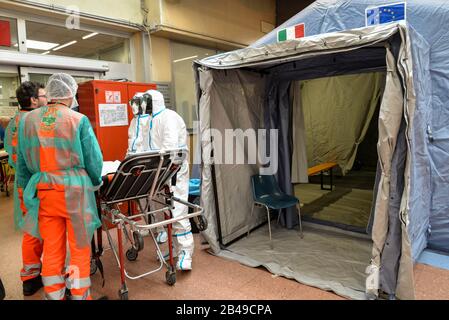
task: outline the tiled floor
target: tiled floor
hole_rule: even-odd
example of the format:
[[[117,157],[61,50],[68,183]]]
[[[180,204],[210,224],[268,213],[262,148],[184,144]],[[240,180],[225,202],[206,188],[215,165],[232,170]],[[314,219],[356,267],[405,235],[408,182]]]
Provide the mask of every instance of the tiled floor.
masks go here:
[[[160,271],[142,279],[128,282],[130,299],[193,300],[219,300],[223,299],[236,300],[275,300],[280,299],[303,300],[317,299],[338,300],[343,299],[335,294],[306,286],[289,279],[274,276],[263,268],[250,268],[235,262],[216,257],[207,252],[207,247],[201,244],[201,238],[195,235],[196,249],[194,259],[194,271],[178,273],[177,282],[172,288],[165,283],[165,271]],[[14,231],[12,215],[12,200],[1,194],[0,199],[0,276],[6,288],[7,294],[7,299],[23,299],[19,274],[19,270],[21,266],[21,233]],[[417,299],[449,299],[449,271],[418,264],[415,268],[416,288]],[[102,260],[104,265],[106,282],[105,287],[101,288],[101,277],[98,271],[92,278],[92,290],[94,298],[106,295],[111,299],[117,299],[117,294],[120,284],[119,271],[111,251],[107,250]],[[130,271],[141,272],[156,266],[157,262],[149,244],[137,261],[128,264]],[[42,290],[30,299],[42,299]]]

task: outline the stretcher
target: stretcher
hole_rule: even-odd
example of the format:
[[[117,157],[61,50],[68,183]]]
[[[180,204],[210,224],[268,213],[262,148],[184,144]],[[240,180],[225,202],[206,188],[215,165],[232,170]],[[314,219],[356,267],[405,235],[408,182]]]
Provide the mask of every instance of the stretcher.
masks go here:
[[[8,162],[8,153],[2,149],[0,151],[0,192],[5,192],[7,197],[9,197],[10,193],[9,192],[9,185],[13,182],[14,178],[14,171],[10,166]]]
[[[128,291],[125,279],[135,280],[149,275],[161,270],[165,264],[167,268],[165,277],[168,285],[174,285],[176,281],[176,271],[173,252],[172,237],[172,224],[180,220],[193,218],[201,232],[207,228],[207,221],[202,215],[204,210],[199,206],[175,197],[171,191],[170,187],[176,179],[176,175],[187,154],[183,149],[174,150],[139,154],[128,157],[121,163],[114,174],[103,178],[104,185],[97,193],[97,202],[102,224],[102,229],[97,230],[97,244],[92,240],[92,251],[91,274],[95,273],[98,268],[103,276],[103,268],[100,258],[103,254],[102,235],[102,230],[106,232],[110,247],[120,269],[121,285],[119,292],[119,299],[128,300]],[[144,237],[150,237],[155,246],[159,264],[157,268],[138,275],[130,275],[125,266],[124,240],[131,245],[126,252],[127,261],[135,261],[138,257],[138,253],[144,249]],[[168,236],[168,245],[169,255],[167,261],[164,257],[154,235],[154,231],[160,227],[166,227]],[[176,202],[191,208],[193,212],[179,217],[173,218],[172,211]],[[117,229],[117,245],[111,235],[113,229]],[[155,214],[164,215],[162,221],[156,221]],[[154,209],[157,203],[159,205],[158,209]]]

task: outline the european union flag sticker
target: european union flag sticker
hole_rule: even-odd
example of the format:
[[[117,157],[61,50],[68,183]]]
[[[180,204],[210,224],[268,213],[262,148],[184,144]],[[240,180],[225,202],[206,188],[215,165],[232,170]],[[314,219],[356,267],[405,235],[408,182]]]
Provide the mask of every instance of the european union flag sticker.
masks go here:
[[[406,3],[397,3],[393,4],[375,7],[368,7],[366,10],[366,25],[369,26],[383,24],[396,21],[405,20],[406,18]]]

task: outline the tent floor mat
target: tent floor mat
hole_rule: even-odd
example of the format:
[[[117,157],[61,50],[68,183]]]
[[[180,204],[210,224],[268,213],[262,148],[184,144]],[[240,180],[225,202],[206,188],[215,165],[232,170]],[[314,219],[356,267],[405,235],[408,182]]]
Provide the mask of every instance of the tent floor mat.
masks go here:
[[[218,256],[232,260],[236,260],[245,265],[252,267],[264,267],[273,274],[286,277],[307,285],[330,291],[347,298],[360,300],[365,298],[365,269],[369,264],[371,256],[371,241],[366,239],[335,231],[330,228],[316,228],[309,223],[304,225],[304,239],[300,238],[298,230],[287,230],[273,222],[272,227],[273,250],[271,249],[267,224],[253,231],[250,236],[241,239],[220,252]]]
[[[373,190],[353,189],[336,186],[333,191],[324,191],[320,189],[320,185],[312,184],[302,184],[300,185],[295,185],[295,194],[304,205],[301,211],[304,218],[311,218],[315,220],[320,220],[337,224],[352,226],[363,229],[367,227],[371,213]]]

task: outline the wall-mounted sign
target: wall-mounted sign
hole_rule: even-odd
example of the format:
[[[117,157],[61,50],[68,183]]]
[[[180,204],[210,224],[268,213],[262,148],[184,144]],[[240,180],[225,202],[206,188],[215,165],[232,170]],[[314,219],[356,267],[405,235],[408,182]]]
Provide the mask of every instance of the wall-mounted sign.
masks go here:
[[[174,108],[173,102],[173,98],[171,84],[170,82],[155,82],[155,83],[157,86],[157,90],[163,94],[166,107],[172,109]]]
[[[121,99],[121,92],[119,91],[105,91],[105,100],[107,104],[119,104],[122,102]]]
[[[121,92],[119,91],[115,91],[114,94],[114,103],[119,104],[122,102],[121,99]]]
[[[99,104],[99,111],[100,127],[126,126],[128,126],[128,111],[127,104]]]

